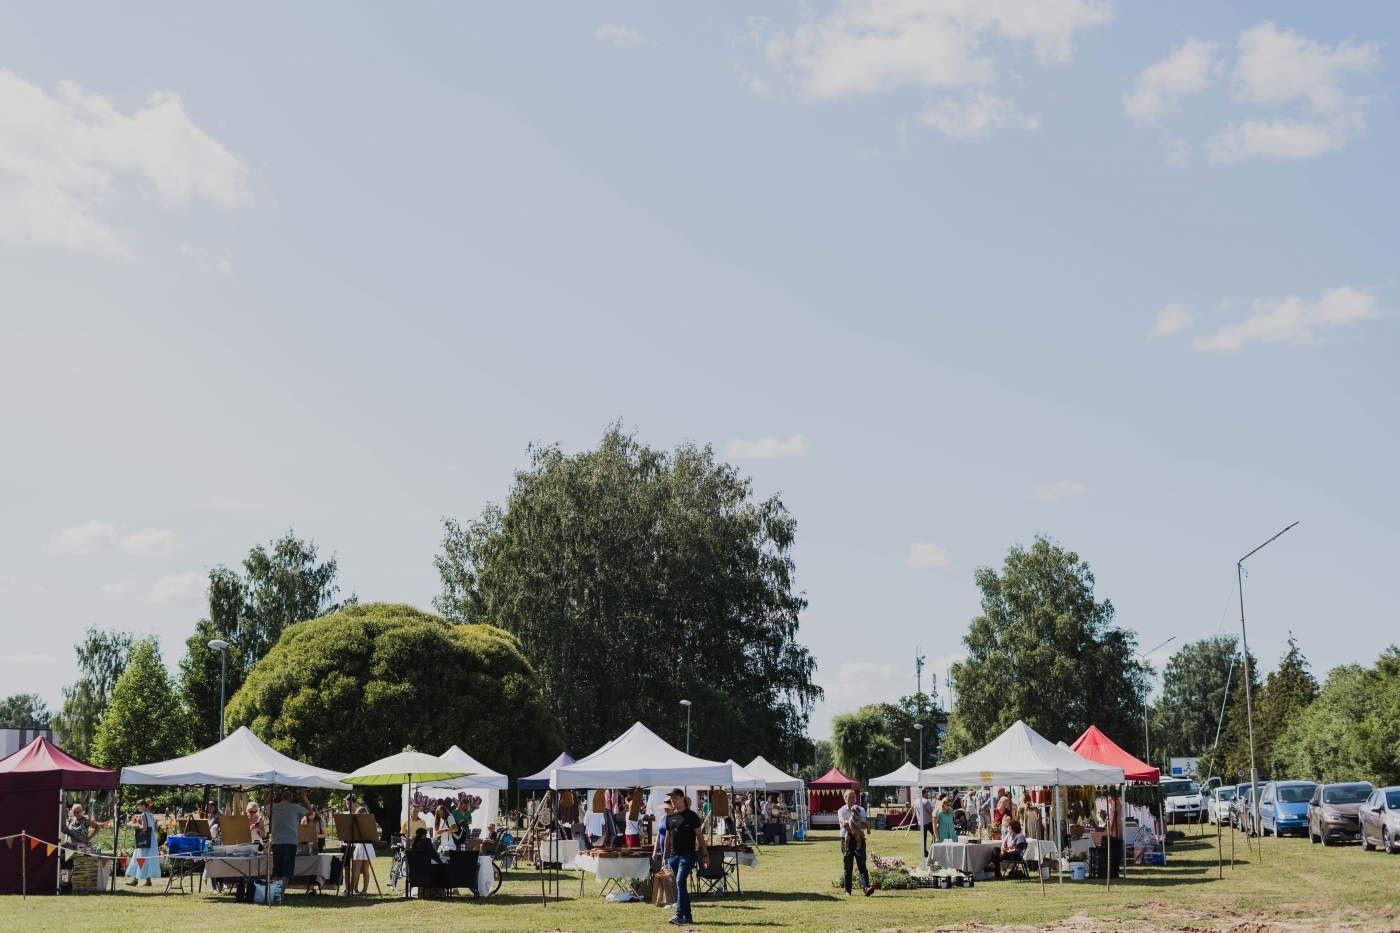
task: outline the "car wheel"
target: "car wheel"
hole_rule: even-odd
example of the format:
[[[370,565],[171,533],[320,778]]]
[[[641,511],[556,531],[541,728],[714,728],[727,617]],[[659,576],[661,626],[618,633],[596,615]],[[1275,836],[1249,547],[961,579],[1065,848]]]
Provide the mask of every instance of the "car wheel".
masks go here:
[[[1324,831],[1320,836],[1319,840],[1323,846],[1331,846],[1332,844],[1330,837],[1328,833]]]
[[[1394,840],[1387,829],[1383,829],[1382,834],[1382,842],[1385,853],[1393,855],[1397,853],[1397,848]]]
[[[1373,851],[1375,847],[1370,841],[1366,833],[1363,828],[1361,835],[1361,844],[1363,851]]]
[[[1311,824],[1310,823],[1307,832],[1310,843],[1317,844],[1321,842],[1321,838],[1313,832]]]

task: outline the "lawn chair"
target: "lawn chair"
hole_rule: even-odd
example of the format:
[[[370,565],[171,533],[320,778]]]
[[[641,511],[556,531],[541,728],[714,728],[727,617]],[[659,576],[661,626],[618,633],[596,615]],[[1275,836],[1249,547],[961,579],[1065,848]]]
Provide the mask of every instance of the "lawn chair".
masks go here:
[[[734,890],[739,890],[736,876],[737,862],[730,862],[725,859],[723,853],[712,853],[708,860],[709,866],[697,865],[691,875],[694,887],[691,898],[696,899],[711,895],[727,894],[731,889],[731,878]]]
[[[1001,865],[1002,877],[1009,880],[1014,878],[1029,879],[1027,865],[1024,859],[1024,854],[1028,846],[1027,841],[1022,841],[1013,853],[1001,853]]]

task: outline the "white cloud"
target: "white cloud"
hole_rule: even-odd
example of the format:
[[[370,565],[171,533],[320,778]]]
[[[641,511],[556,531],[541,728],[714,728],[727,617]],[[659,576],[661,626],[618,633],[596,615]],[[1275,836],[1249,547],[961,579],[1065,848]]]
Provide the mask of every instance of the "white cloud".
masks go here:
[[[1112,5],[1102,0],[843,0],[835,10],[768,41],[765,52],[769,63],[804,100],[828,100],[887,92],[903,86],[927,88],[990,84],[995,78],[995,67],[984,46],[990,37],[1033,42],[1037,59],[1043,63],[1067,61],[1076,31],[1112,20]]]
[[[1326,290],[1316,303],[1307,303],[1294,294],[1279,302],[1255,301],[1250,316],[1240,323],[1222,327],[1213,337],[1196,339],[1192,345],[1193,349],[1204,351],[1239,351],[1250,341],[1271,342],[1286,342],[1298,345],[1315,345],[1321,342],[1317,331],[1379,316],[1373,297],[1348,286]]]
[[[121,549],[125,552],[133,555],[145,557],[171,557],[183,548],[183,542],[175,532],[167,530],[147,529],[123,538],[120,543]]]
[[[605,24],[598,27],[595,33],[595,40],[609,42],[620,48],[633,48],[645,45],[654,45],[655,43],[633,30],[625,26],[613,24]]]
[[[1125,112],[1137,122],[1151,123],[1164,114],[1178,112],[1180,98],[1200,93],[1211,85],[1218,66],[1215,56],[1220,44],[1188,36],[1181,45],[1174,46],[1167,57],[1150,65],[1139,74],[1133,92],[1120,95]]]
[[[41,547],[42,552],[58,555],[85,555],[118,550],[140,557],[170,557],[183,548],[183,542],[175,532],[167,530],[148,529],[123,537],[115,526],[93,520],[83,525],[64,529],[52,534],[48,543]]]
[[[178,95],[157,91],[131,116],[122,115],[107,98],[87,92],[70,80],[60,83],[54,96],[9,71],[0,69],[0,242],[13,244],[34,243],[123,257],[134,255],[129,236],[117,233],[94,214],[99,204],[121,197],[114,175],[137,176],[152,184],[157,201],[165,207],[184,207],[195,194],[225,208],[250,204],[255,200],[246,183],[248,172],[245,163],[191,122]]]
[[[1172,335],[1190,326],[1194,321],[1193,316],[1188,313],[1184,305],[1180,303],[1171,303],[1162,308],[1157,314],[1154,328],[1150,336],[1155,338]]]
[[[200,602],[204,597],[207,584],[207,576],[197,571],[182,574],[165,576],[155,581],[147,598],[149,602],[161,604]]]
[[[1347,143],[1365,131],[1365,116],[1360,112],[1340,115],[1328,121],[1287,119],[1269,120],[1247,120],[1239,124],[1231,124],[1206,141],[1206,149],[1212,162],[1231,164],[1253,157],[1284,159],[1310,159],[1344,148]]]
[[[809,452],[808,440],[802,434],[792,434],[785,442],[773,437],[765,437],[754,441],[742,440],[734,440],[727,446],[726,455],[731,458],[740,459],[767,459],[803,456]]]
[[[83,525],[69,528],[53,533],[48,543],[40,549],[47,553],[56,554],[83,555],[113,550],[120,546],[120,537],[115,526],[93,520]]]
[[[930,543],[921,542],[912,544],[905,561],[905,566],[912,569],[922,569],[947,566],[951,560],[951,553],[940,546]]]
[[[110,599],[117,599],[132,595],[140,589],[139,585],[134,578],[127,577],[113,583],[101,585],[99,589],[104,597]]]
[[[1057,501],[1086,493],[1086,487],[1077,483],[1066,481],[1062,481],[1052,484],[1044,484],[1034,494],[1035,499],[1045,501]]]
[[[1325,46],[1291,30],[1281,32],[1273,22],[1263,22],[1241,33],[1237,41],[1238,57],[1232,78],[1236,98],[1250,103],[1279,105],[1303,98],[1314,115],[1327,116],[1354,109],[1364,104],[1364,99],[1348,97],[1341,88],[1345,74],[1368,72],[1379,59],[1379,46],[1375,41],[1358,46],[1351,40],[1344,40],[1334,47]]]
[[[943,98],[933,106],[917,114],[916,118],[948,135],[961,138],[973,138],[983,136],[991,129],[1008,127],[1039,128],[1039,118],[1029,118],[1022,115],[1012,101],[984,91],[970,95],[962,102],[951,98]]]
[[[878,664],[870,662],[847,662],[842,664],[834,683],[823,685],[827,704],[858,703],[891,693],[888,686],[900,680],[901,669],[892,664]]]

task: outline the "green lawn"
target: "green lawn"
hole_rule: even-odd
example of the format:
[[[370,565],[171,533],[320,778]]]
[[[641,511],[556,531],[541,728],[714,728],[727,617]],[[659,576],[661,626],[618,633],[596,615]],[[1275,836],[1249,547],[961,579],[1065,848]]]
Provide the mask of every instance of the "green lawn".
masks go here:
[[[1037,881],[983,882],[971,890],[878,892],[870,898],[845,898],[834,884],[841,862],[833,833],[818,833],[811,841],[763,849],[759,869],[744,871],[745,895],[696,901],[697,926],[738,931],[913,931],[961,925],[1043,925],[1077,916],[1085,927],[1156,925],[1198,929],[1232,926],[1246,920],[1306,921],[1395,930],[1400,913],[1400,859],[1362,851],[1356,846],[1325,848],[1300,839],[1264,839],[1262,865],[1236,837],[1240,861],[1232,871],[1228,863],[1230,836],[1226,834],[1224,880],[1218,880],[1214,836],[1174,844],[1166,868],[1133,868],[1127,881],[1105,892],[1102,882],[1050,883],[1044,897]],[[459,928],[499,931],[665,930],[667,913],[645,904],[613,904],[596,897],[597,885],[589,876],[584,897],[578,898],[578,874],[566,875],[560,889],[566,899],[541,906],[538,875],[523,870],[510,873],[499,894],[487,900],[405,901],[288,894],[286,906],[271,908],[235,904],[220,895],[163,895],[123,888],[117,895],[0,899],[0,933],[70,930],[86,933],[201,930],[342,930],[429,933]],[[873,834],[871,851],[917,860],[917,837],[888,831]],[[388,872],[387,858],[375,864],[382,883]]]

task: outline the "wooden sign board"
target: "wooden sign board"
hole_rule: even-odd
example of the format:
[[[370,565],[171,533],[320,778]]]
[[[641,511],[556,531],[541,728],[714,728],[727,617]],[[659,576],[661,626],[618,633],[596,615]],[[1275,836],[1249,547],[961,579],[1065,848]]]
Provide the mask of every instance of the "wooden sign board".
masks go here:
[[[181,835],[196,836],[203,838],[212,838],[210,830],[210,821],[206,819],[186,818],[178,820],[178,825]]]
[[[338,839],[344,843],[376,843],[380,839],[377,825],[372,814],[361,814],[335,813],[333,817]]]
[[[225,846],[240,845],[247,845],[253,843],[249,821],[246,813],[229,813],[220,817],[218,822],[221,844]]]
[[[298,844],[315,844],[317,840],[317,827],[312,824],[298,824],[297,828]]]

